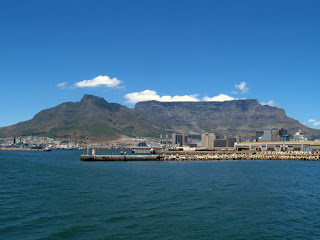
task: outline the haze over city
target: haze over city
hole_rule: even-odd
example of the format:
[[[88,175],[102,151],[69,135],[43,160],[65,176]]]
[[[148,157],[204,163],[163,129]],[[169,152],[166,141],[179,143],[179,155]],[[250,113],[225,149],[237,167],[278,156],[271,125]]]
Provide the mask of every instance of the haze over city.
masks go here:
[[[92,1],[88,2],[70,1],[9,1],[0,3],[2,36],[0,40],[1,45],[0,72],[2,92],[0,99],[2,107],[0,126],[6,126],[30,119],[41,110],[69,101],[79,101],[85,93],[92,94],[103,97],[109,102],[115,102],[132,107],[139,101],[153,100],[162,101],[223,101],[237,99],[258,99],[260,103],[284,108],[288,116],[296,119],[312,128],[320,128],[320,114],[317,110],[316,99],[319,87],[320,38],[319,29],[320,18],[318,12],[320,5],[319,1],[262,1]]]

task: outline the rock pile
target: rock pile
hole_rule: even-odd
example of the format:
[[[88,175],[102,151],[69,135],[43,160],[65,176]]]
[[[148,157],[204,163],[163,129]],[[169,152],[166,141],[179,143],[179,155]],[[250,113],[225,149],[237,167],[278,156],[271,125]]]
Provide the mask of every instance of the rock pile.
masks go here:
[[[181,155],[177,154],[167,155],[162,155],[160,160],[169,161],[198,161],[221,160],[297,160],[316,161],[320,160],[320,154],[315,154],[297,151],[290,151],[288,152],[263,152],[243,153],[221,154],[217,154],[195,155]]]

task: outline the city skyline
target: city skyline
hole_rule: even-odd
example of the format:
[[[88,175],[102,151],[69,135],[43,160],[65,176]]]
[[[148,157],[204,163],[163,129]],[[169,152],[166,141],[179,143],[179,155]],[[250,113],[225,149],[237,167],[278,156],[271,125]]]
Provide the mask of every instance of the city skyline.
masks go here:
[[[99,1],[69,2],[19,1],[1,3],[1,27],[3,36],[0,40],[2,56],[0,60],[0,76],[3,90],[0,99],[2,103],[2,117],[0,121],[0,128],[30,119],[41,110],[69,101],[79,101],[85,92],[105,98],[109,102],[116,102],[132,108],[136,102],[147,100],[170,101],[220,101],[238,99],[258,99],[260,103],[283,108],[289,116],[313,128],[320,128],[320,113],[315,111],[317,104],[316,99],[319,82],[320,35],[318,29],[320,18],[317,11],[320,5],[318,1],[303,2],[299,1],[174,1]]]

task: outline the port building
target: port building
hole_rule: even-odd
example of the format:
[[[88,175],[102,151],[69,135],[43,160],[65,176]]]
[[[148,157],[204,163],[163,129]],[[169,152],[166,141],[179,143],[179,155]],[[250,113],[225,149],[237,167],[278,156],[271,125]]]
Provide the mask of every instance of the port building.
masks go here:
[[[229,137],[225,136],[222,138],[217,137],[214,133],[203,133],[201,136],[202,147],[206,148],[207,149],[213,149],[230,148],[234,148],[234,146],[235,142],[239,141],[239,138],[235,137]]]
[[[213,133],[203,133],[201,136],[202,147],[207,148],[213,148],[214,146],[214,140],[216,140],[216,135]]]
[[[320,150],[320,141],[278,141],[276,142],[247,142],[235,143],[235,150],[238,151],[246,150],[255,151],[294,151],[319,152]]]
[[[181,147],[186,145],[188,142],[188,135],[186,134],[182,134],[172,133],[172,145],[177,147]]]

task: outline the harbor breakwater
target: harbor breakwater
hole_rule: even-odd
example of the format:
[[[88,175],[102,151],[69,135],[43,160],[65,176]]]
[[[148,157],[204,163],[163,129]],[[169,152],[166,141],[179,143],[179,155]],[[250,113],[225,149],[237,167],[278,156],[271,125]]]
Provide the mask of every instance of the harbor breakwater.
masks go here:
[[[172,155],[163,155],[162,157],[164,161],[198,161],[221,160],[297,160],[316,161],[320,160],[320,154],[314,154],[302,152],[296,152],[264,152],[242,153],[220,154],[211,154],[191,155],[187,155],[183,154],[183,155],[178,154]]]
[[[297,151],[293,151],[289,152],[258,152],[236,153],[228,153],[222,154],[223,153],[212,154],[196,154],[192,155],[184,154],[166,154],[144,155],[81,155],[81,160],[86,161],[207,161],[214,160],[212,161],[223,160],[293,160],[316,161],[320,161],[320,155],[318,154],[309,153]]]

